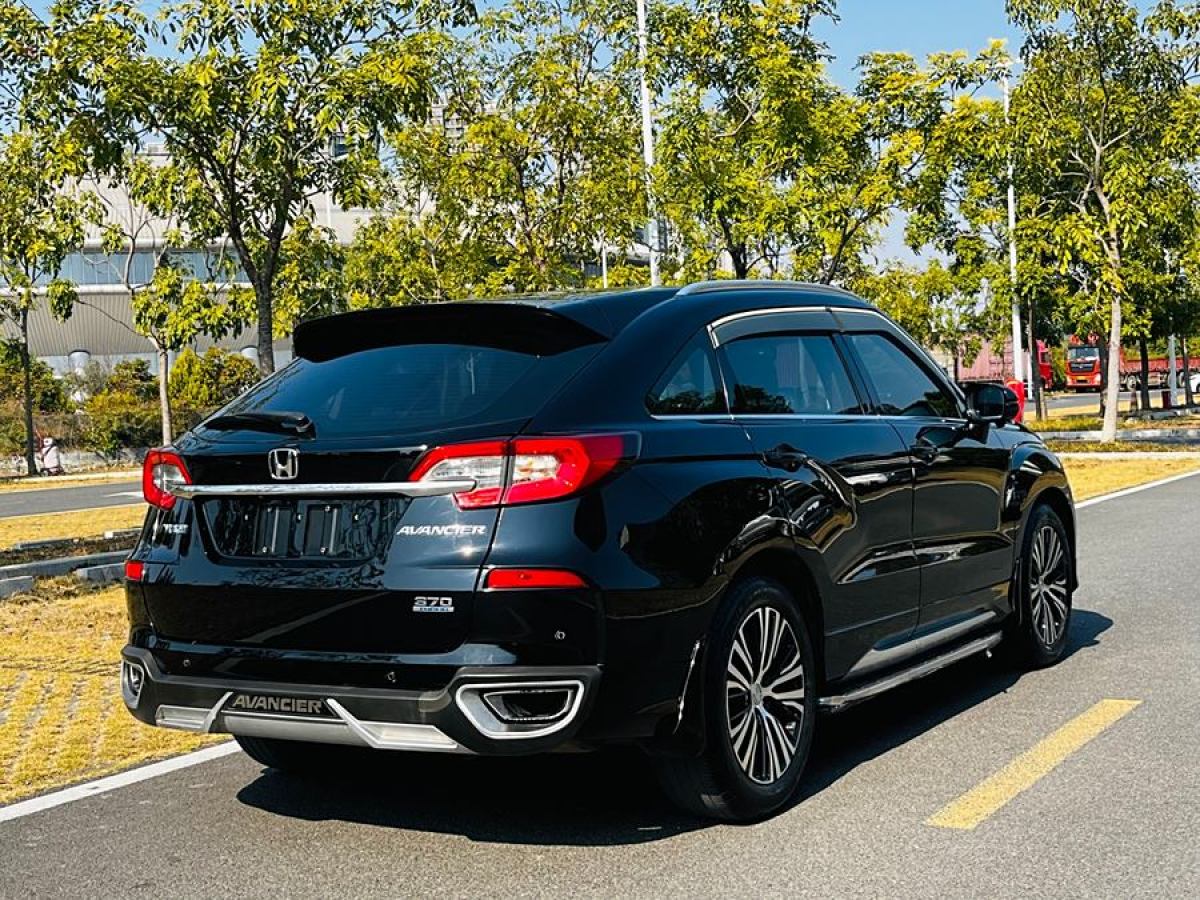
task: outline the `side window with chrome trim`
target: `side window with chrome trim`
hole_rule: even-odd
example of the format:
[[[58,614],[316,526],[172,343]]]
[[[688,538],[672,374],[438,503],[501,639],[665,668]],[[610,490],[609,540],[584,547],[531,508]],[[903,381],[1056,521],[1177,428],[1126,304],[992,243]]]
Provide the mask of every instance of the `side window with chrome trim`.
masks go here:
[[[656,386],[647,394],[646,405],[650,413],[660,416],[678,416],[727,413],[724,395],[716,378],[712,347],[706,332],[700,332],[676,357]]]
[[[748,336],[723,345],[724,359],[727,365],[735,414],[763,414],[847,415],[862,413],[861,407],[842,359],[830,335],[821,333],[804,334],[772,334]]]
[[[921,367],[911,355],[888,336],[878,333],[852,333],[845,335],[861,361],[865,377],[869,379],[878,399],[879,411],[882,415],[925,417],[955,418],[960,415],[958,404],[945,388]]]

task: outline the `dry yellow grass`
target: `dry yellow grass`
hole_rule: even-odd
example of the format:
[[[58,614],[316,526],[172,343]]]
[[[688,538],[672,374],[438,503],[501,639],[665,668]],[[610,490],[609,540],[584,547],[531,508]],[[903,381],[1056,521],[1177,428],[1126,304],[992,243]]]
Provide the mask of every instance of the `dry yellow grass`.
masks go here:
[[[1171,458],[1143,457],[1139,458],[1095,459],[1065,459],[1064,463],[1075,499],[1079,501],[1170,476],[1200,469],[1200,458]]]
[[[121,770],[137,764],[195,749],[222,739],[154,728],[141,724],[125,711],[119,693],[117,666],[126,631],[123,588],[117,587],[52,602],[0,603],[0,805],[51,789]]]
[[[25,478],[14,478],[0,481],[0,492],[42,490],[122,482],[140,479],[140,472],[132,470],[122,470],[103,477],[73,477],[69,475],[52,478],[33,480]]]
[[[98,537],[110,530],[119,530],[140,527],[145,516],[146,507],[143,503],[134,505],[98,508],[64,512],[11,517],[0,519],[0,549],[5,549],[20,541],[56,538],[75,538]]]

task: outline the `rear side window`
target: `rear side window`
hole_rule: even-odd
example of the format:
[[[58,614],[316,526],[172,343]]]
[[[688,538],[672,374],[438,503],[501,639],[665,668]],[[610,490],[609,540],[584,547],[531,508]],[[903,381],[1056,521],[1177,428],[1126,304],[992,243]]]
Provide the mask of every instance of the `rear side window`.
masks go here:
[[[382,435],[405,431],[509,421],[534,416],[549,397],[598,351],[597,344],[547,356],[461,344],[413,344],[370,349],[322,361],[298,360],[244,394],[222,411],[226,414],[253,412],[300,412],[312,418],[318,437]]]
[[[749,337],[731,342],[724,349],[733,387],[734,412],[746,414],[855,414],[863,412],[843,362],[830,336],[822,334],[776,334]]]
[[[725,400],[716,378],[711,345],[706,333],[700,333],[689,343],[670,365],[663,377],[647,396],[646,405],[651,414],[662,416],[706,414],[726,412]]]
[[[885,335],[873,333],[860,333],[846,335],[862,362],[878,398],[880,413],[886,415],[953,418],[960,415],[957,404],[947,391],[902,348]]]

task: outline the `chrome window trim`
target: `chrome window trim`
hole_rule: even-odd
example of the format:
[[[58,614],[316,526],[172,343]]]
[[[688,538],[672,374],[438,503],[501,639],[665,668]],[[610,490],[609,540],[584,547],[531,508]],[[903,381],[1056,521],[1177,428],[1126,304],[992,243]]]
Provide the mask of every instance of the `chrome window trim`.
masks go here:
[[[720,346],[719,338],[716,334],[716,330],[730,323],[748,318],[763,316],[797,313],[832,313],[834,308],[826,305],[821,306],[779,307],[751,310],[730,314],[713,321],[708,326],[715,348]]]
[[[475,488],[476,482],[472,479],[446,479],[416,482],[316,483],[312,484],[292,483],[277,483],[222,485],[178,485],[170,489],[171,495],[185,499],[266,495],[273,496],[360,496],[366,494],[397,494],[413,498],[442,496],[467,492]]]

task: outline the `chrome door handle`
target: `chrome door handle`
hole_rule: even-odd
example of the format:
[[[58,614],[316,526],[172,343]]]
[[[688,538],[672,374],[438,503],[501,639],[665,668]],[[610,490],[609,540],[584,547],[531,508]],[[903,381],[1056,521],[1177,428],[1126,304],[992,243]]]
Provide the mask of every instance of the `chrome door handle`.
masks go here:
[[[807,454],[790,445],[785,443],[764,452],[762,458],[765,464],[773,468],[779,468],[789,472],[797,471],[808,463],[810,458]]]

